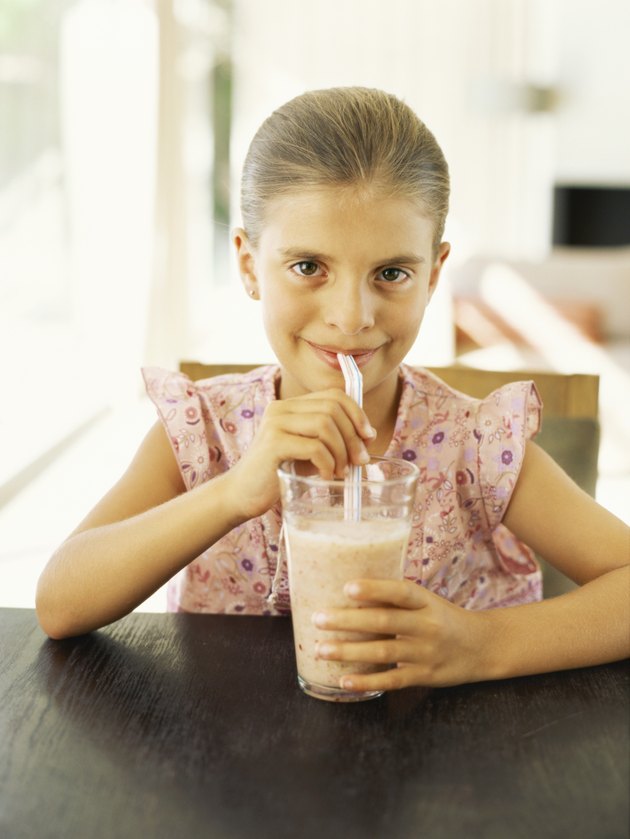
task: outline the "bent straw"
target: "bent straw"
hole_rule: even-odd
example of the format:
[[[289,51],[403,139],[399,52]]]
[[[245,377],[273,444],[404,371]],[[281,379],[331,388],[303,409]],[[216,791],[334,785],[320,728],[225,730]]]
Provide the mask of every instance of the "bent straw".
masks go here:
[[[361,517],[361,466],[350,466],[349,475],[344,482],[344,520],[359,521]],[[358,405],[362,408],[363,384],[362,375],[353,357],[338,352],[337,356],[344,378],[346,394],[356,401]]]

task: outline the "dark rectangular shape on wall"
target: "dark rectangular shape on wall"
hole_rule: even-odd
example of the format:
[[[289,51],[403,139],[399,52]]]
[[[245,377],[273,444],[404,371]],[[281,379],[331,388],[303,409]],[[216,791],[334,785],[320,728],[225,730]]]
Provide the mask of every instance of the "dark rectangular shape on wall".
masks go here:
[[[596,247],[604,247],[630,245],[630,187],[615,186],[565,185],[557,185],[554,189],[553,216],[553,244],[561,246]]]

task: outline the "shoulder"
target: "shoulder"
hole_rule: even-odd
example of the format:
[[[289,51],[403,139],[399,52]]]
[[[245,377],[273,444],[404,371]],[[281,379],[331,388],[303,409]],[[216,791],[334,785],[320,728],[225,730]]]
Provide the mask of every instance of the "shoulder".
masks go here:
[[[455,388],[427,369],[401,364],[401,372],[404,388],[418,396],[431,409],[457,413],[462,410],[472,423],[501,421],[508,415],[514,420],[521,418],[527,438],[537,433],[540,428],[542,404],[534,383],[530,380],[516,381],[503,385],[482,397],[474,397]]]
[[[265,407],[275,399],[276,380],[280,370],[276,365],[256,368],[243,374],[229,374],[193,382],[187,375],[158,368],[146,368],[142,370],[148,396],[154,404],[169,439],[186,485],[189,489],[233,465],[250,444]]]
[[[480,494],[491,530],[500,522],[521,469],[527,443],[539,430],[541,422],[541,402],[532,381],[518,381],[501,386],[481,398],[470,396],[449,385],[431,371],[405,366],[402,370],[404,388],[401,403],[405,404],[401,426],[405,433],[400,438],[404,446],[426,459],[427,467],[450,474],[450,481],[462,498],[473,490]]]
[[[441,406],[447,403],[452,404],[470,405],[477,404],[479,400],[454,388],[432,372],[424,368],[411,366],[403,364],[400,369],[404,388],[422,396],[425,401],[439,402]]]
[[[153,401],[167,401],[175,403],[201,397],[212,398],[220,394],[241,393],[253,390],[260,390],[271,393],[275,391],[275,384],[279,371],[278,365],[265,365],[251,370],[245,373],[234,373],[193,381],[185,374],[156,367],[143,368],[142,373],[148,394]]]
[[[147,393],[164,421],[172,420],[178,414],[187,426],[225,419],[240,405],[242,415],[246,418],[262,412],[267,404],[276,398],[276,381],[279,375],[279,366],[267,365],[239,374],[227,374],[205,379],[193,381],[185,374],[154,367],[142,369]]]

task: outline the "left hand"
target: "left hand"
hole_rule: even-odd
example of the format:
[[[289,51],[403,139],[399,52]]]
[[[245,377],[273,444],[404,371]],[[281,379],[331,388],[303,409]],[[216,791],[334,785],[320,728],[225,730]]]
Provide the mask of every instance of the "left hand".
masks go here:
[[[397,666],[379,673],[345,676],[341,680],[341,688],[355,690],[392,690],[414,685],[438,687],[484,680],[482,657],[487,635],[484,612],[468,611],[410,581],[365,579],[352,581],[345,586],[344,593],[359,605],[366,600],[366,605],[359,608],[331,609],[314,614],[313,621],[319,629],[372,633],[394,636],[388,639],[353,642],[326,641],[318,645],[318,656],[325,659]]]

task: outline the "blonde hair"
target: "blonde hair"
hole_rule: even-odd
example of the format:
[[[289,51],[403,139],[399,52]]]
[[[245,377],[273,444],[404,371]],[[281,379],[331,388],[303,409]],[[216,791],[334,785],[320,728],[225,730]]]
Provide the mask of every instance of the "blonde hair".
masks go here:
[[[448,210],[449,190],[448,164],[433,135],[412,109],[395,96],[379,90],[359,87],[340,87],[307,92],[291,100],[276,110],[264,121],[251,142],[243,168],[241,191],[241,206],[244,228],[253,247],[257,245],[264,224],[266,203],[278,196],[306,188],[357,185],[375,188],[384,195],[409,198],[419,204],[434,223],[434,249],[441,242]]]

